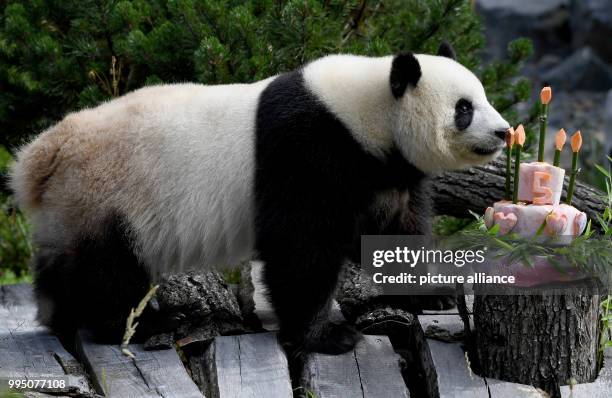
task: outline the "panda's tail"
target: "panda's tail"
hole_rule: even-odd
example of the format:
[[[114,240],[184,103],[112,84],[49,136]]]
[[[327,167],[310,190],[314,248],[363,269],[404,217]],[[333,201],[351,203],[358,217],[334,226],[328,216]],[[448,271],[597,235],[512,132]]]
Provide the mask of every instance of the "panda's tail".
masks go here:
[[[61,123],[44,132],[37,138],[20,149],[17,154],[16,160],[12,166],[9,175],[9,185],[16,198],[19,205],[25,209],[35,209],[41,205],[47,183],[57,168],[61,158],[60,154],[62,146],[66,140],[68,135]]]

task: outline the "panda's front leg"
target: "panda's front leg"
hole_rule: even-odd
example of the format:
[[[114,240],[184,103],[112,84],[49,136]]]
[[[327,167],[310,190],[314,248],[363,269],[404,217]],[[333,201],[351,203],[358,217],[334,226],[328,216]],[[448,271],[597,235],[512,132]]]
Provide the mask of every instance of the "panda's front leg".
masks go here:
[[[276,234],[271,231],[260,240],[260,258],[264,263],[264,279],[267,286],[269,298],[275,310],[280,326],[280,340],[293,355],[302,352],[318,352],[330,354],[339,354],[351,350],[362,335],[347,324],[334,324],[329,321],[329,314],[333,295],[335,291],[344,260],[340,247],[332,240],[321,238],[326,236],[325,232],[320,232],[315,236],[306,232],[309,228],[305,228],[299,233]]]

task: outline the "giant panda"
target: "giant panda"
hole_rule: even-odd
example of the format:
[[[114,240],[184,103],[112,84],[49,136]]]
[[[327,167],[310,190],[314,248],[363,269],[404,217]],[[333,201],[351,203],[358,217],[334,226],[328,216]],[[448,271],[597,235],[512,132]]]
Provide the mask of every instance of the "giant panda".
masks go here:
[[[460,169],[488,162],[499,153],[508,124],[490,104],[477,77],[453,59],[452,48],[442,45],[438,55],[404,53],[382,57],[331,55],[313,61],[298,69],[250,84],[215,85],[173,84],[146,87],[100,105],[72,113],[20,149],[11,172],[11,185],[20,206],[29,214],[37,249],[34,267],[39,320],[61,334],[82,326],[94,330],[101,339],[117,339],[122,333],[128,311],[146,294],[152,278],[171,272],[233,264],[255,257],[264,263],[264,281],[280,324],[280,339],[290,347],[333,354],[350,350],[360,336],[350,325],[328,323],[327,315],[343,262],[352,249],[365,213],[397,213],[392,204],[402,207],[401,221],[406,233],[424,233],[424,212],[430,201],[426,188],[427,177],[444,170]],[[154,327],[157,321],[153,315],[148,322]]]

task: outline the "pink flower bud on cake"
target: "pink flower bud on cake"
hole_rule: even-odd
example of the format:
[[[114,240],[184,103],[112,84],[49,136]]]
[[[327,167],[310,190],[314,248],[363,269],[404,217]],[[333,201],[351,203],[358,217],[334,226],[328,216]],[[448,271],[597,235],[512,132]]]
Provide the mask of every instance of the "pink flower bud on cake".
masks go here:
[[[551,87],[547,86],[543,88],[542,89],[540,95],[541,103],[545,105],[548,105],[552,98],[552,92]]]
[[[505,138],[506,144],[507,147],[512,148],[514,144],[515,138],[515,132],[513,128],[511,127],[507,130]]]
[[[555,148],[560,151],[561,151],[563,147],[565,144],[567,137],[565,130],[561,128],[556,135],[555,140]]]
[[[524,128],[522,124],[520,124],[515,131],[515,138],[514,142],[518,145],[523,146],[525,142],[526,138],[526,136]]]
[[[577,153],[580,149],[582,145],[582,138],[581,133],[582,132],[578,131],[571,137],[571,144],[572,152]]]

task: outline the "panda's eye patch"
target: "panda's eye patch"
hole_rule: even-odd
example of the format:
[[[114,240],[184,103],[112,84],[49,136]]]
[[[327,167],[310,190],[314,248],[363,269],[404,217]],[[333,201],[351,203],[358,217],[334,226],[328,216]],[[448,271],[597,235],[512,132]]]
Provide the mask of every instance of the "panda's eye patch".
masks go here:
[[[463,130],[467,128],[471,123],[473,116],[473,112],[474,112],[472,104],[469,100],[462,98],[457,101],[455,108],[455,122],[456,126],[459,130]]]

